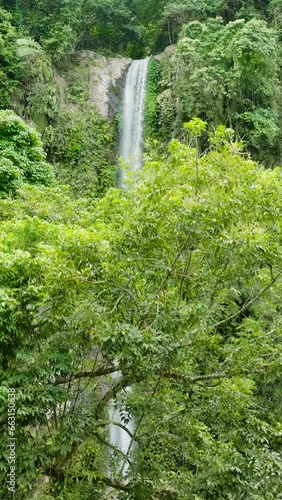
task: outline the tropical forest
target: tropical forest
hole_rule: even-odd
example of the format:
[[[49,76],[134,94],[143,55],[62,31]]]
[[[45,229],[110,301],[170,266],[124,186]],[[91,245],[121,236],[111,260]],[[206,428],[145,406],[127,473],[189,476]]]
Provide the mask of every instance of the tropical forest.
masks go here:
[[[0,0],[0,500],[282,500],[282,0]]]

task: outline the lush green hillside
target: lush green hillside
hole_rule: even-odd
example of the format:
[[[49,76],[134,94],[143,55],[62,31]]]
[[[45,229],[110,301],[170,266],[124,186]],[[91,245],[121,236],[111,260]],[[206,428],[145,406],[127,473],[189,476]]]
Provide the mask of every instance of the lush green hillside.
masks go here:
[[[200,0],[123,0],[17,0],[0,2],[0,430],[0,500],[110,500],[113,494],[120,500],[279,500],[282,489],[282,363],[282,268],[281,85],[282,1]],[[89,88],[95,80],[98,60],[107,67],[112,56],[139,58],[152,54],[149,67],[145,113],[146,146],[144,168],[125,191],[116,187],[117,149],[120,117],[117,112],[121,91],[120,82],[110,97],[115,104],[107,117],[100,113],[95,99],[89,99]],[[120,462],[127,463],[129,459],[109,442],[110,415],[107,409],[111,399],[118,403],[124,424],[134,417],[135,456],[126,479],[120,472]],[[110,376],[118,370],[122,375],[118,380]]]
[[[2,2],[0,33],[2,38],[2,82],[0,98],[0,106],[4,108],[11,107],[26,118],[35,120],[42,132],[42,123],[61,128],[64,118],[58,118],[58,103],[56,99],[55,68],[68,67],[71,54],[78,50],[91,50],[108,55],[128,55],[134,58],[162,52],[170,43],[175,45],[174,51],[161,58],[155,89],[154,117],[152,106],[149,114],[148,137],[159,135],[162,142],[168,142],[172,137],[183,138],[182,123],[196,116],[208,121],[211,128],[223,124],[234,129],[237,137],[245,141],[248,149],[254,157],[268,166],[279,164],[281,159],[280,133],[281,129],[281,43],[282,7],[279,0],[245,2],[239,1],[214,0],[210,2],[189,0],[174,2],[148,0],[144,3],[127,0],[121,3],[113,0],[86,1],[72,0],[67,3],[62,0],[56,2],[23,0],[19,2]],[[76,100],[83,96],[83,85],[73,89]],[[51,144],[50,153],[58,147],[49,136],[48,140]],[[108,154],[107,165],[113,162]],[[96,173],[99,177],[99,167],[95,167]],[[88,157],[87,162],[93,163],[93,159]],[[114,148],[115,137],[110,147]],[[89,183],[94,182],[90,175]],[[158,135],[152,128],[153,123]]]

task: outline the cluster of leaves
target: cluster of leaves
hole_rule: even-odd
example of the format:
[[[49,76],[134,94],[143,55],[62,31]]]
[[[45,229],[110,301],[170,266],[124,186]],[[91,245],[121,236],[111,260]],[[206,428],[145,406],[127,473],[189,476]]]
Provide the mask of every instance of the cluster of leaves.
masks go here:
[[[166,28],[167,33],[166,37],[169,43],[176,43],[180,32],[184,24],[194,21],[206,22],[209,18],[213,18],[220,16],[227,22],[243,18],[248,21],[253,18],[262,19],[269,21],[276,26],[282,26],[281,20],[282,6],[280,0],[248,0],[248,2],[241,0],[176,0],[165,3],[162,13],[163,28]]]
[[[16,3],[12,9],[18,27],[27,31],[35,40],[41,44],[46,52],[51,55],[54,61],[60,60],[77,48],[91,49],[101,51],[131,53],[141,53],[144,49],[144,43],[142,37],[144,30],[136,20],[136,13],[132,8],[131,1],[120,2],[116,0],[90,0],[86,2],[82,0],[70,0],[67,4],[62,0],[42,0],[35,2],[31,0],[22,0],[20,4]],[[7,3],[7,8],[11,9],[11,5]]]
[[[72,0],[67,4],[61,0],[52,1],[40,0],[35,2],[32,0],[22,0],[20,3],[16,2],[11,7],[11,2],[4,2],[7,9],[12,11],[14,20],[16,25],[21,32],[26,32],[48,52],[56,62],[74,49],[78,40],[76,30],[79,29],[81,2],[80,0]]]
[[[47,185],[51,184],[54,178],[52,167],[46,163],[46,157],[40,137],[37,132],[11,111],[0,111],[0,191],[2,195],[14,194],[23,182],[31,184],[40,184]]]
[[[41,51],[36,53],[33,52],[32,57],[29,58],[28,70],[25,74],[24,88],[22,94],[22,98],[20,104],[22,112],[25,118],[32,120],[35,124],[38,131],[42,134],[44,134],[45,129],[49,123],[54,123],[59,113],[59,94],[55,80],[54,71],[49,57]]]
[[[248,20],[254,17],[259,18],[264,17],[280,28],[282,7],[280,0],[251,0],[246,3],[242,0],[157,0],[145,0],[141,2],[137,0],[74,0],[69,0],[66,4],[65,0],[24,0],[18,1],[3,0],[2,5],[8,10],[12,12],[14,21],[20,31],[32,37],[43,46],[45,51],[56,61],[60,60],[77,48],[88,49],[108,53],[121,53],[137,58],[149,53],[163,50],[168,44],[175,43],[183,24],[196,20],[205,21],[211,17],[222,16],[226,22],[243,17]]]
[[[146,139],[158,137],[159,121],[159,117],[158,96],[160,92],[159,84],[160,80],[161,67],[159,62],[154,59],[150,59],[148,70],[147,78],[144,117],[145,115],[145,135]]]
[[[197,21],[189,23],[182,31],[181,38],[173,55],[169,53],[162,59],[163,71],[163,91],[159,98],[161,111],[160,122],[164,130],[163,135],[182,136],[182,122],[198,116],[215,126],[224,123],[233,128],[238,136],[243,137],[252,153],[259,159],[264,159],[266,164],[271,164],[279,158],[278,130],[278,116],[276,112],[276,100],[279,94],[277,56],[278,58],[278,45],[275,32],[263,21],[253,19],[247,22],[240,20],[225,24],[220,17],[203,23]]]
[[[15,28],[11,25],[11,15],[0,6],[0,77],[1,81],[0,94],[0,109],[2,109],[10,106],[11,97],[13,93],[18,87],[22,76],[23,68],[18,52],[17,41],[17,36]]]
[[[0,8],[0,63],[1,79],[0,102],[0,109],[4,109],[11,108],[25,118],[32,120],[38,125],[38,129],[41,133],[46,125],[47,119],[53,119],[56,112],[56,105],[54,77],[50,58],[44,53],[42,48],[39,43],[28,37],[23,37],[23,34],[14,27],[11,23],[13,19],[10,13],[2,8]]]
[[[165,5],[163,13],[163,20],[167,25],[168,37],[170,43],[175,43],[183,25],[196,20],[201,21],[205,21],[209,18],[215,17],[218,15],[222,15],[226,7],[226,0],[197,0],[199,1],[191,0],[179,0],[170,2]]]
[[[173,140],[163,158],[155,151],[136,180],[133,176],[129,191],[112,189],[89,209],[86,202],[73,200],[61,189],[31,186],[15,199],[0,200],[1,282],[0,322],[1,364],[1,491],[6,499],[7,439],[6,410],[8,386],[15,388],[17,396],[17,498],[37,489],[44,479],[46,499],[99,499],[106,487],[116,490],[116,498],[140,500],[196,499],[273,500],[279,498],[281,490],[281,448],[282,432],[281,409],[281,327],[282,321],[281,232],[282,194],[280,169],[266,170],[244,157],[238,144],[231,141],[232,133],[220,128],[212,138],[209,152],[201,156],[195,149]],[[107,435],[110,423],[107,411],[111,399],[126,414],[129,410],[135,419],[134,439],[137,444],[134,461],[115,450],[107,472],[102,466],[103,454],[109,451]],[[185,127],[197,138],[206,125],[196,119]],[[129,460],[128,482],[124,482],[119,473],[119,463]],[[117,370],[121,372],[120,378],[107,377]],[[135,388],[130,394],[124,390],[129,384]]]
[[[86,104],[81,111],[64,111],[60,112],[54,125],[50,125],[46,131],[44,138],[47,147],[48,153],[52,160],[56,169],[57,177],[60,182],[69,184],[74,192],[77,196],[84,196],[99,197],[104,194],[106,190],[116,184],[116,180],[117,172],[113,157],[114,151],[115,126],[99,114],[93,109]]]
[[[28,70],[25,74],[24,88],[20,99],[17,103],[17,110],[29,121],[35,123],[37,129],[42,135],[44,145],[47,152],[49,162],[54,165],[57,178],[63,183],[68,183],[76,196],[82,196],[100,197],[110,187],[116,185],[116,169],[114,163],[117,128],[115,120],[107,120],[98,113],[89,103],[89,65],[78,64],[76,57],[63,66],[63,78],[56,77],[56,71],[52,65],[50,57],[41,51],[36,42],[32,43],[27,39],[18,40],[18,45],[28,59]]]

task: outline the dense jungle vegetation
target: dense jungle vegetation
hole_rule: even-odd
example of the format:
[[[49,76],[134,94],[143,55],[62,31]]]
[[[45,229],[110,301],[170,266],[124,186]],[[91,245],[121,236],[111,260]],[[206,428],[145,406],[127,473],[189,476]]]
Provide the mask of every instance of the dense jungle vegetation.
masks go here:
[[[282,0],[122,0],[1,0],[0,11],[0,499],[47,500],[282,500],[282,195],[281,106]],[[92,57],[150,57],[145,108],[145,141],[144,166],[137,178],[132,176],[128,191],[117,187],[119,114],[105,119],[89,101],[89,63],[77,64],[82,51],[93,51]],[[109,404],[112,400],[121,411],[124,424],[134,418],[133,456],[126,456],[109,442]],[[11,435],[16,437],[16,459],[11,454]],[[61,101],[60,86],[64,80],[67,105]],[[127,478],[120,471],[121,463],[129,465]],[[16,485],[11,482],[11,466],[15,467]],[[16,424],[11,410],[15,393]],[[118,370],[123,374],[118,380],[110,376]]]

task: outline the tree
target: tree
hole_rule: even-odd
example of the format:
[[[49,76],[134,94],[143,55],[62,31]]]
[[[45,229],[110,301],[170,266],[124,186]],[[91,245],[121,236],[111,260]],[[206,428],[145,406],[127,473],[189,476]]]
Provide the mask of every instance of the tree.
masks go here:
[[[170,2],[164,7],[163,18],[167,25],[170,41],[171,44],[177,42],[177,37],[183,26],[183,25],[195,20],[204,21],[211,17],[216,17],[217,15],[221,15],[226,3],[226,0],[216,0],[210,1],[202,0],[198,1],[192,0],[183,0],[185,1]]]
[[[81,107],[81,112],[76,111],[74,112],[68,111],[59,115],[55,125],[49,127],[46,132],[45,139],[49,154],[53,160],[56,170],[58,182],[69,184],[72,188],[74,193],[78,196],[100,197],[104,194],[106,190],[116,184],[117,170],[116,166],[112,164],[113,150],[115,137],[113,124],[111,124],[94,109],[90,107],[86,99],[86,104],[80,103]],[[74,87],[72,98],[75,100],[77,92],[81,91],[80,86]]]
[[[47,185],[52,183],[53,179],[53,170],[51,166],[47,164],[45,160],[46,156],[44,152],[42,143],[39,134],[24,122],[21,118],[11,111],[0,111],[0,192],[3,194],[14,194],[19,187],[21,183],[26,182],[32,184],[42,184]]]
[[[102,50],[115,53],[121,53],[135,55],[142,55],[144,51],[144,44],[143,37],[146,29],[136,21],[136,14],[131,7],[131,2],[119,2],[115,0],[100,0],[96,1],[90,0],[73,0],[66,2],[62,0],[50,1],[42,0],[38,1],[30,0],[22,0],[20,5],[14,7],[14,18],[19,29],[27,31],[29,35],[42,45],[47,54],[51,55],[53,60],[57,62],[72,53],[75,49]]]
[[[22,74],[22,66],[17,53],[16,36],[16,32],[10,21],[11,21],[11,17],[9,13],[0,7],[0,76],[1,80],[0,99],[0,110],[10,105],[11,96],[19,84]]]
[[[97,0],[93,1],[88,1],[84,7],[83,12],[86,27],[80,46],[84,48],[90,48],[94,50],[99,50],[118,53],[128,55],[135,57],[143,53],[143,47],[142,36],[144,31],[140,25],[136,21],[136,16],[131,8],[130,2],[121,2],[117,0]]]
[[[19,30],[26,32],[37,42],[52,56],[53,60],[57,61],[63,58],[74,50],[78,41],[81,24],[81,7],[84,2],[81,0],[72,0],[66,3],[62,0],[47,0],[49,1],[41,0],[37,1],[31,0],[22,0],[20,3],[14,6],[14,18]]]
[[[105,487],[115,489],[117,497],[139,500],[152,498],[165,499],[276,499],[281,489],[281,286],[281,169],[266,170],[243,156],[237,143],[230,142],[231,133],[220,128],[212,139],[210,151],[200,157],[196,150],[173,140],[163,158],[156,151],[137,180],[133,178],[130,190],[112,189],[89,210],[85,201],[73,202],[58,188],[31,187],[22,189],[20,198],[0,200],[1,226],[1,367],[1,423],[4,431],[1,451],[2,491],[5,499],[7,453],[6,440],[6,409],[8,388],[15,388],[17,405],[17,451],[18,497],[26,495],[30,488],[45,484],[41,498],[85,499],[102,497]],[[112,399],[126,417],[134,414],[136,447],[132,457],[125,457],[115,450],[107,472],[104,467],[109,447],[107,434],[110,423],[107,409]],[[126,481],[119,474],[119,464],[130,458],[130,474]],[[117,370],[123,374],[119,380],[108,376]],[[129,384],[134,388],[131,394],[123,391]]]
[[[176,57],[172,58],[169,54],[163,58],[163,92],[159,98],[161,111],[160,120],[165,134],[181,137],[183,121],[188,121],[194,116],[198,116],[216,126],[223,123],[235,129],[237,136],[242,137],[255,157],[271,165],[279,158],[278,131],[278,121],[276,100],[279,95],[278,82],[278,69],[277,65],[278,49],[276,34],[265,22],[256,19],[246,22],[241,19],[225,25],[220,17],[203,23],[195,21],[184,27],[176,51]]]

